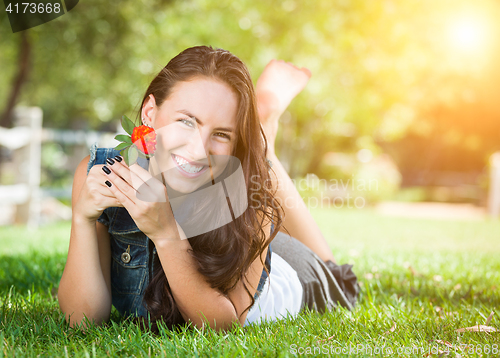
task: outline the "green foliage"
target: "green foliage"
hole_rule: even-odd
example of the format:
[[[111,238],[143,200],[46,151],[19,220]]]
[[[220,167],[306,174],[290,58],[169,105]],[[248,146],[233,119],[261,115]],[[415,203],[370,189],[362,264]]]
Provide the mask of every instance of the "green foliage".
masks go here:
[[[127,116],[123,115],[121,120],[122,128],[131,136],[132,136],[135,125]],[[131,143],[130,137],[123,136],[125,137],[125,141],[129,141],[129,139]],[[117,138],[120,136],[118,136],[114,138],[118,140],[122,140]]]
[[[125,160],[127,164],[129,166],[136,162],[139,156],[139,152],[134,144],[127,150],[125,150],[122,152]]]
[[[42,170],[41,173],[41,186],[44,187],[58,188],[71,186],[72,180],[72,172],[65,167],[70,157],[69,155],[71,150],[68,145],[60,144],[52,142],[42,144],[41,163]]]
[[[483,163],[487,155],[499,147],[497,138],[500,109],[496,96],[500,81],[498,40],[491,43],[488,53],[464,54],[452,49],[446,36],[451,19],[461,11],[476,16],[478,12],[486,12],[485,22],[492,19],[491,35],[500,33],[495,19],[500,16],[500,6],[492,0],[487,0],[473,5],[465,0],[411,1],[318,0],[313,3],[301,0],[255,2],[250,0],[234,1],[225,0],[153,1],[143,2],[125,1],[110,3],[94,0],[81,1],[69,14],[28,31],[32,47],[32,59],[29,81],[22,90],[21,104],[41,106],[44,112],[44,126],[100,128],[126,114],[131,116],[137,112],[143,94],[152,77],[174,56],[185,48],[203,44],[228,49],[241,58],[248,66],[255,81],[269,59],[280,58],[311,69],[313,76],[306,90],[292,103],[278,138],[278,154],[290,163],[292,177],[319,172],[323,155],[332,151],[355,152],[365,146],[356,139],[369,135],[378,143],[402,140],[410,133],[424,139],[415,147],[402,144],[394,155],[399,163],[417,163],[422,149],[430,137],[436,143],[443,138],[443,146],[432,145],[422,158],[428,161],[432,154],[449,146],[452,154],[456,145],[466,145],[466,153],[473,153],[476,162]],[[11,34],[5,16],[0,22],[0,67],[5,75],[0,78],[0,99],[5,99],[16,71],[16,59],[19,34]]]
[[[123,142],[121,143],[114,148],[115,149],[120,151],[129,147],[130,145],[130,144],[126,142]],[[118,138],[114,138],[118,140]]]
[[[118,135],[113,139],[120,141],[132,144],[131,137],[126,135]]]

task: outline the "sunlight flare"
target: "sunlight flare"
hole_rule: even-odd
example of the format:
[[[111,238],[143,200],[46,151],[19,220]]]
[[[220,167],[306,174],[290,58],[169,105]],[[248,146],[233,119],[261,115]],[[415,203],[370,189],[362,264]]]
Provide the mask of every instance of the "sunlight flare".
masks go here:
[[[488,46],[490,33],[488,32],[487,22],[479,18],[469,17],[461,17],[463,18],[458,18],[451,22],[449,29],[449,34],[450,40],[454,48],[464,52],[471,53],[484,52]]]

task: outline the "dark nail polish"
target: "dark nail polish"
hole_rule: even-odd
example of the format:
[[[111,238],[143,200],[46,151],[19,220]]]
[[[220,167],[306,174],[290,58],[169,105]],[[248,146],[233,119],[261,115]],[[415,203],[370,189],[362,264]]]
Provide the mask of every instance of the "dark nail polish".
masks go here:
[[[116,162],[111,158],[107,158],[106,161],[109,165],[112,165]]]
[[[111,182],[107,181],[105,181],[105,184],[109,187],[113,186],[112,185]]]
[[[121,162],[122,161],[122,157],[120,156],[115,156],[114,158],[117,162]]]
[[[103,165],[102,169],[105,173],[109,175],[111,172],[111,171],[108,167],[104,166]]]

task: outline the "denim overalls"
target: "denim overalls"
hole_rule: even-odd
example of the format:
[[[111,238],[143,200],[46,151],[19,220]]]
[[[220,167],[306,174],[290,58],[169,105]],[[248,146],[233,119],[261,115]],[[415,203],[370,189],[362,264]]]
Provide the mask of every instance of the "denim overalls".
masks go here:
[[[134,315],[147,317],[147,309],[142,303],[145,290],[149,283],[154,271],[153,263],[157,254],[156,249],[149,239],[137,226],[125,208],[119,207],[110,207],[105,209],[97,221],[107,226],[110,237],[111,253],[112,257],[111,264],[111,277],[112,303],[121,315]],[[87,172],[95,165],[106,164],[106,159],[114,157],[120,153],[112,148],[98,148],[95,143],[91,148]],[[257,291],[254,297],[256,299],[261,293],[268,275],[263,268]],[[269,272],[271,271],[271,244],[266,257],[265,264]],[[138,158],[138,164],[147,170],[148,164],[146,159]],[[271,233],[275,226],[272,225]]]

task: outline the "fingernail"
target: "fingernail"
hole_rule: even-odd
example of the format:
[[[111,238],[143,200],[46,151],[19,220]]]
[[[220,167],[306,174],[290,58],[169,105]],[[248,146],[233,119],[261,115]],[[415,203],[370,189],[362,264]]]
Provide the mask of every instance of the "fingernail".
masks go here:
[[[106,161],[109,165],[112,165],[116,162],[111,158],[107,158]]]
[[[123,161],[122,160],[122,157],[120,156],[115,156],[114,159],[119,162]]]
[[[104,166],[103,165],[102,169],[105,173],[109,175],[111,172],[111,171],[108,167]]]
[[[105,184],[109,187],[113,186],[112,185],[111,182],[107,181],[105,181]]]

